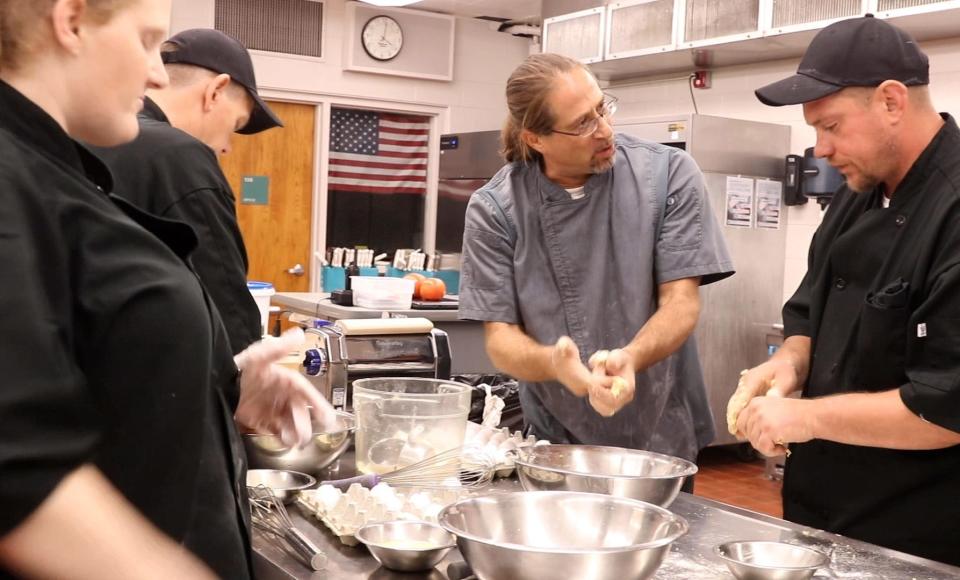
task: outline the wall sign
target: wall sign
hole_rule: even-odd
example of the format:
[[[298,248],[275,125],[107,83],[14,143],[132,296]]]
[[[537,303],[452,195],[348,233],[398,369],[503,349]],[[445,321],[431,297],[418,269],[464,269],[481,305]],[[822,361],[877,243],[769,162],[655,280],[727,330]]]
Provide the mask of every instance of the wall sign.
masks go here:
[[[241,203],[251,205],[268,205],[269,193],[269,176],[243,176],[241,190]]]

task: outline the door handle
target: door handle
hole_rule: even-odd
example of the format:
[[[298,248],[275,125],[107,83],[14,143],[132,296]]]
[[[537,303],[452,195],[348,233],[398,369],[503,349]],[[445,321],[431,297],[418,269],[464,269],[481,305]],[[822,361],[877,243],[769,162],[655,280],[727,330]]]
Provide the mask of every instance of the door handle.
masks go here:
[[[294,267],[287,269],[286,272],[295,276],[303,276],[305,272],[304,268],[301,264],[297,263]]]

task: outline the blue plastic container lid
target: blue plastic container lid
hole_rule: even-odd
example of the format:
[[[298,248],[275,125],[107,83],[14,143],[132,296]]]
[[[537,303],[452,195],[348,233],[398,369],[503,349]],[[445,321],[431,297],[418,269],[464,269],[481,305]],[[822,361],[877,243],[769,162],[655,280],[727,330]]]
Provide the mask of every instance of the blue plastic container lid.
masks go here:
[[[273,289],[273,284],[268,282],[252,281],[248,281],[247,284],[249,290],[269,290]]]

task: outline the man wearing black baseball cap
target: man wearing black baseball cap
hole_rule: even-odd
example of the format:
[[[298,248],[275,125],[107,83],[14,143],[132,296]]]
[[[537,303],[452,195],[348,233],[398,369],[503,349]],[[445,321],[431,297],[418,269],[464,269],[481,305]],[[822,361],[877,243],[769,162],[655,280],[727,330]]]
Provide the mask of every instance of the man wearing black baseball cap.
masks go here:
[[[812,242],[806,276],[783,310],[785,344],[772,358],[747,372],[741,388],[754,397],[736,419],[736,430],[764,454],[773,455],[789,447],[783,486],[784,518],[936,560],[960,565],[960,502],[955,501],[960,484],[960,198],[960,131],[950,115],[936,113],[929,95],[928,59],[908,33],[870,15],[831,24],[814,37],[795,75],[756,90],[757,98],[771,106],[803,104],[805,121],[817,131],[815,154],[826,159],[846,177],[846,184],[837,191]],[[802,398],[783,397],[799,390]]]
[[[185,222],[192,226],[198,238],[198,245],[191,255],[193,265],[222,316],[235,354],[262,337],[259,310],[246,285],[248,261],[245,247],[237,221],[234,195],[218,163],[217,155],[228,153],[233,133],[254,134],[283,124],[258,94],[252,60],[246,48],[236,39],[214,29],[193,29],[181,32],[167,40],[161,48],[161,56],[171,82],[165,88],[148,91],[140,118],[140,134],[134,142],[117,148],[95,150],[110,166],[115,179],[114,192],[155,215]]]

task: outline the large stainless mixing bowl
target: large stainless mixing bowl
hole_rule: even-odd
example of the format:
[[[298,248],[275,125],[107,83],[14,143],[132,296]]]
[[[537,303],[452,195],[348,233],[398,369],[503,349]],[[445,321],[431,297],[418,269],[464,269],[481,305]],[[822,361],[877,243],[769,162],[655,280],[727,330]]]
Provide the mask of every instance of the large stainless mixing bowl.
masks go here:
[[[578,445],[542,445],[520,450],[516,465],[523,489],[537,491],[572,491],[597,493],[645,501],[667,508],[677,496],[686,477],[694,475],[697,471],[696,465],[686,460],[657,453],[613,447]]]
[[[516,492],[480,496],[459,501],[444,508],[437,517],[441,526],[456,536],[459,550],[480,580],[540,580],[544,578],[575,578],[579,580],[604,580],[643,579],[653,575],[669,551],[670,544],[687,531],[688,522],[665,509],[644,502],[605,495],[570,492]]]
[[[316,474],[335,460],[346,450],[350,442],[350,438],[356,426],[354,415],[337,410],[335,425],[322,429],[316,429],[309,443],[303,448],[287,446],[277,436],[257,434],[244,434],[243,439],[250,467],[257,469],[266,469],[289,470],[312,474]]]
[[[724,543],[715,547],[715,552],[724,560],[735,577],[739,580],[806,580],[812,577],[819,568],[829,563],[829,556],[811,548],[781,542],[765,541],[740,541]]]

